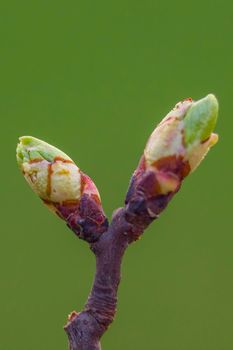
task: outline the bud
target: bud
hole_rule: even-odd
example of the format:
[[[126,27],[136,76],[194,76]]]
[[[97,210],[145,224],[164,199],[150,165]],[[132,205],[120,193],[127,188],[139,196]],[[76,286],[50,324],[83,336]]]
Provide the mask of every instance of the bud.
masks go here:
[[[179,103],[175,107],[162,121],[154,131],[149,139],[145,149],[144,154],[147,166],[152,166],[157,168],[159,163],[167,157],[182,158],[183,162],[187,162],[192,172],[199,164],[209,150],[218,140],[218,136],[212,133],[216,124],[218,111],[218,103],[216,97],[210,93],[208,96],[196,102],[189,99]]]
[[[100,195],[93,181],[77,167],[70,157],[58,149],[50,145],[45,142],[30,136],[25,136],[20,138],[20,142],[17,147],[17,159],[19,166],[23,173],[25,178],[33,190],[44,202],[48,207],[66,221],[68,226],[80,237],[90,242],[98,239],[99,235],[107,229],[108,224],[101,205]]]
[[[195,103],[192,99],[187,99],[177,104],[160,123],[150,136],[139,164],[132,178],[126,200],[129,216],[139,215],[144,209],[144,216],[147,215],[151,219],[156,217],[165,207],[173,195],[179,190],[182,180],[191,172],[195,170],[209,150],[218,140],[218,136],[212,132],[216,124],[218,112],[218,102],[214,95],[210,94]]]

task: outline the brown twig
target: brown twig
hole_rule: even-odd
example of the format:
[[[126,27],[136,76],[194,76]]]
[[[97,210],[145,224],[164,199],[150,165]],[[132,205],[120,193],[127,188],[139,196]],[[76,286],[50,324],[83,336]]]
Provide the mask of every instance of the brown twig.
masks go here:
[[[157,218],[160,212],[164,209],[174,193],[166,195],[160,195],[153,193],[152,189],[156,189],[156,177],[154,172],[147,171],[139,177],[134,176],[126,199],[126,206],[114,212],[112,221],[107,231],[100,236],[99,240],[90,244],[91,249],[96,257],[96,272],[93,286],[87,302],[82,312],[78,313],[72,313],[65,328],[69,340],[70,350],[101,350],[100,339],[113,320],[116,312],[117,296],[117,292],[120,281],[122,259],[127,246],[132,242],[138,239],[150,222]]]

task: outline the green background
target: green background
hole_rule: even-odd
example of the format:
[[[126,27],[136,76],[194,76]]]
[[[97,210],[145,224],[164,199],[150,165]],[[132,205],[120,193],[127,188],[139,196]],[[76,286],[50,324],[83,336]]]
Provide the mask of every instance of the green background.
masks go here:
[[[3,0],[0,5],[0,116],[1,167],[0,298],[0,350],[63,350],[67,348],[67,338],[62,328],[70,311],[82,309],[92,284],[94,269],[94,258],[85,243],[77,239],[56,216],[51,215],[28,187],[15,163],[15,149],[18,136],[29,134],[56,145],[70,155],[84,171],[92,177],[100,190],[104,207],[109,217],[113,209],[122,205],[130,177],[135,168],[148,136],[159,121],[179,100],[190,96],[197,100],[210,92],[215,93],[220,103],[220,114],[217,129],[221,139],[197,171],[186,180],[181,190],[158,221],[152,224],[141,240],[129,248],[124,259],[116,320],[102,339],[102,349],[202,350],[233,350],[233,290],[232,271],[233,267],[232,206],[232,150],[233,24],[233,1],[183,1],[121,0],[29,1]]]

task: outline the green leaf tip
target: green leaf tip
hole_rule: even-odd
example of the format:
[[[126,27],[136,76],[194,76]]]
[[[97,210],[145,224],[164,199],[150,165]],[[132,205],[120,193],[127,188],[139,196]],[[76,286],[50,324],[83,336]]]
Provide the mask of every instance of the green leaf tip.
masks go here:
[[[200,141],[203,142],[209,138],[214,129],[216,125],[218,113],[218,102],[216,98],[213,94],[210,94],[196,102],[195,101],[187,112],[184,119],[184,123],[185,141],[186,145],[190,145],[196,141]]]
[[[57,157],[62,157],[62,158],[67,160],[71,160],[71,158],[63,152],[55,147],[41,140],[31,136],[23,136],[19,138],[20,143],[18,143],[16,151],[16,157],[19,165],[22,166],[23,163],[31,161],[42,160],[46,160],[50,162],[55,161],[53,160]]]

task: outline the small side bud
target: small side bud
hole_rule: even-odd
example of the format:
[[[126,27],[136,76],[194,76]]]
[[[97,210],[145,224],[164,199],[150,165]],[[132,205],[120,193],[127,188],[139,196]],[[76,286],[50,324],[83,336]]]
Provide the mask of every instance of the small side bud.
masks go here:
[[[87,241],[92,242],[98,239],[101,234],[108,228],[108,222],[103,211],[99,193],[93,181],[86,175],[80,171],[71,158],[61,151],[45,142],[30,136],[25,136],[20,138],[16,153],[17,161],[22,172],[26,180],[35,193],[41,198],[48,207],[60,217],[67,222],[67,225],[81,238]]]
[[[195,170],[209,150],[218,140],[218,136],[213,133],[216,124],[218,112],[218,103],[215,95],[209,94],[204,98],[196,102],[189,98],[177,104],[160,123],[151,135],[146,145],[144,152],[137,169],[133,175],[126,198],[127,211],[128,219],[141,222],[151,221],[158,216],[160,212],[164,209],[174,194],[179,190],[182,180],[191,172]]]

